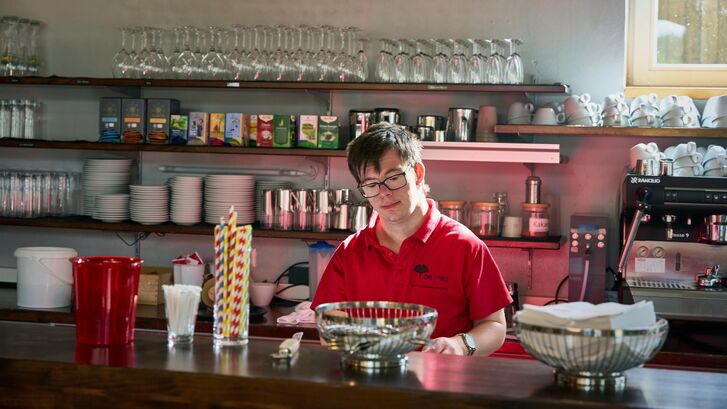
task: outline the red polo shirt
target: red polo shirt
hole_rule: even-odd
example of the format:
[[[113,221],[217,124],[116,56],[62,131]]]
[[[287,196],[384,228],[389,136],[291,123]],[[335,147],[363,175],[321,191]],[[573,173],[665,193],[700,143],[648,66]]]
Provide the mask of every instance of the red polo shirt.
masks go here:
[[[378,218],[375,212],[368,226],[349,237],[339,245],[326,269],[317,289],[311,308],[324,303],[343,301],[386,301],[421,304],[435,308],[438,312],[437,325],[431,337],[451,336],[470,330],[475,322],[506,306],[512,302],[499,270],[486,245],[465,226],[442,214],[429,202],[429,209],[421,227],[403,242],[398,255],[379,244],[374,228]]]

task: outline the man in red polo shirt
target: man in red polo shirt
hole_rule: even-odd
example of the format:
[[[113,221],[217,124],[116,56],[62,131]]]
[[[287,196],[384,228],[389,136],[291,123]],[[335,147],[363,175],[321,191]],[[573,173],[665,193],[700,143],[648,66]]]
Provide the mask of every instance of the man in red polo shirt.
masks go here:
[[[512,302],[498,268],[485,244],[463,225],[441,214],[426,197],[425,170],[421,157],[421,144],[406,131],[396,125],[381,123],[371,127],[348,145],[348,166],[358,184],[358,190],[369,202],[375,211],[367,227],[348,237],[337,249],[326,269],[316,292],[312,309],[323,303],[345,301],[386,301],[421,304],[438,310],[437,324],[432,335],[434,343],[423,351],[462,355],[489,355],[503,344],[506,331],[504,308]]]

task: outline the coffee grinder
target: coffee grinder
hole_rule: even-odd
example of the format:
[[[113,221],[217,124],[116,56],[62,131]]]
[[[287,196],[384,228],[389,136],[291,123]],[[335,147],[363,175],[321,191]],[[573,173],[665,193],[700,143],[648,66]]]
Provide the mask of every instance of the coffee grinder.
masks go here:
[[[617,276],[623,283],[620,301],[626,303],[651,300],[658,315],[669,318],[710,321],[724,321],[727,317],[727,281],[720,275],[719,266],[727,266],[727,215],[727,177],[680,177],[627,174],[622,185],[620,205],[620,218],[621,254]]]

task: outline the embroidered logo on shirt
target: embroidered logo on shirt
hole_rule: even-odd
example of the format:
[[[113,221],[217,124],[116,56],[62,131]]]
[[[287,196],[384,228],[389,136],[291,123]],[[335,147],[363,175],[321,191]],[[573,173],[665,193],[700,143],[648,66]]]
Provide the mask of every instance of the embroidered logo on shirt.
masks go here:
[[[447,275],[430,273],[427,265],[423,264],[418,264],[414,266],[413,271],[417,274],[411,286],[416,287],[428,288],[440,290],[448,290],[448,281],[449,277]]]

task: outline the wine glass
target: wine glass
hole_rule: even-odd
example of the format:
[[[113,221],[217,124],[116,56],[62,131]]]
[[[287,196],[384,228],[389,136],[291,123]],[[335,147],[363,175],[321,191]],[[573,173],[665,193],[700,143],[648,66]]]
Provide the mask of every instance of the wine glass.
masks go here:
[[[426,83],[432,81],[432,68],[433,62],[430,54],[431,46],[431,41],[424,39],[418,39],[416,42],[416,53],[412,58],[412,82],[419,83]]]
[[[486,51],[486,44],[480,40],[475,39],[471,40],[473,49],[472,56],[470,59],[470,83],[480,84],[485,83],[487,66],[487,58],[484,54]]]
[[[449,62],[450,66],[449,68],[448,79],[449,83],[457,84],[469,82],[468,74],[470,70],[469,63],[465,54],[465,44],[464,40],[458,40],[460,39],[450,41],[453,47],[453,52]]]
[[[202,65],[206,67],[207,75],[209,79],[217,79],[215,80],[229,79],[229,73],[230,71],[227,62],[220,51],[222,45],[221,34],[221,27],[211,26],[208,28],[209,38],[208,51],[202,59]]]
[[[354,71],[357,78],[359,82],[364,82],[368,81],[369,73],[368,60],[367,56],[365,52],[365,45],[368,40],[359,38],[356,35],[356,51]]]
[[[489,45],[490,51],[490,55],[487,60],[487,67],[485,77],[487,84],[497,84],[502,83],[504,66],[502,56],[497,51],[497,40],[484,40]]]
[[[133,60],[130,56],[127,50],[127,40],[129,32],[129,28],[121,28],[121,48],[115,55],[112,60],[112,74],[113,78],[131,78],[130,68],[133,64]]]
[[[377,57],[376,70],[376,77],[379,82],[393,82],[395,78],[395,64],[394,57],[392,53],[394,46],[393,41],[386,39],[380,39],[380,50]]]
[[[510,84],[524,84],[524,73],[522,57],[518,53],[516,47],[522,44],[522,41],[518,39],[505,39],[509,46],[510,50],[509,55],[506,60],[505,69],[506,82]]]
[[[444,83],[448,81],[449,77],[449,58],[447,54],[449,50],[449,45],[446,40],[433,40],[435,45],[435,54],[433,58],[433,70],[432,78],[434,83]]]

